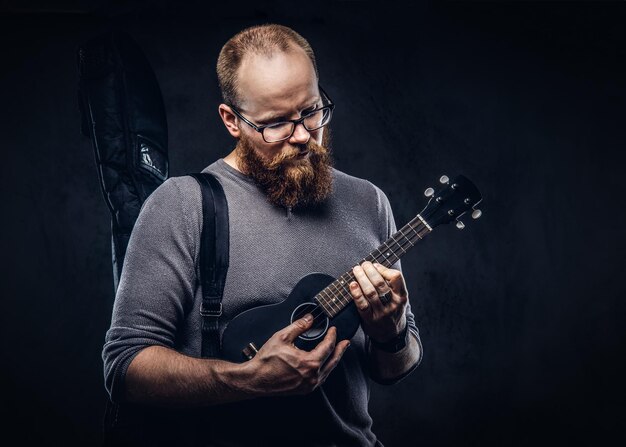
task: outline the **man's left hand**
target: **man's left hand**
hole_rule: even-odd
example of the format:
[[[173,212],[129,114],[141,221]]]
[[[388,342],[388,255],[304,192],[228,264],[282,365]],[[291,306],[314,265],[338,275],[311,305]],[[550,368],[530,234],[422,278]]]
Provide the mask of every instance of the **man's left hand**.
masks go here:
[[[352,269],[356,279],[350,283],[350,291],[357,308],[361,317],[363,330],[373,340],[383,343],[393,338],[402,332],[407,324],[405,311],[408,299],[408,291],[401,271],[388,268],[379,264],[366,261]]]

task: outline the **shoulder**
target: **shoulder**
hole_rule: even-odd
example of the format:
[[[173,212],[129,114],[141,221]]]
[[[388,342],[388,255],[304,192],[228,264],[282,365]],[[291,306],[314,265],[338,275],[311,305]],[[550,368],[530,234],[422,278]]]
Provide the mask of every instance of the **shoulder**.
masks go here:
[[[332,168],[334,181],[338,192],[349,192],[352,194],[361,194],[370,195],[374,194],[377,188],[373,183],[368,180],[348,174],[335,168]]]
[[[144,203],[142,212],[171,213],[178,213],[182,212],[186,214],[201,204],[201,193],[200,188],[196,180],[190,176],[181,176],[179,177],[170,177],[162,184],[148,197]]]
[[[387,197],[383,190],[369,180],[351,175],[337,169],[333,167],[333,175],[335,183],[335,191],[339,198],[349,198],[350,200],[357,201],[362,204],[368,204],[374,207],[378,212],[387,207],[389,202]]]
[[[171,239],[173,234],[183,234],[192,251],[197,251],[195,247],[201,231],[202,221],[202,202],[200,186],[192,176],[181,176],[179,177],[170,177],[156,189],[144,202],[135,227],[147,229],[150,233]]]

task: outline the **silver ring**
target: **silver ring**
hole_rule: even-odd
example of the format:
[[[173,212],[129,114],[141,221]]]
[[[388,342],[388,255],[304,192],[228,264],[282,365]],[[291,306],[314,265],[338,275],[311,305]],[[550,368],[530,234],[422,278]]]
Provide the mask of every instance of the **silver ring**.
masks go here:
[[[390,290],[384,294],[378,296],[381,302],[383,305],[387,305],[391,300],[391,297],[392,291]]]

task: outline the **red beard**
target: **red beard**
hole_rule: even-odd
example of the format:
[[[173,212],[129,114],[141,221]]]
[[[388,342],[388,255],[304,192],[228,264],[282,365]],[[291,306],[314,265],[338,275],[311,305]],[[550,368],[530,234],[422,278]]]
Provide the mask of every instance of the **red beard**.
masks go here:
[[[250,176],[265,193],[270,203],[278,206],[295,208],[318,204],[324,201],[332,191],[332,169],[333,163],[330,147],[330,128],[325,128],[323,137],[322,146],[318,145],[312,138],[305,144],[295,146],[292,150],[278,154],[271,160],[264,159],[254,150],[253,143],[242,133],[236,148],[239,160],[239,166],[243,173]],[[297,160],[297,154],[304,151],[309,151],[307,158]]]

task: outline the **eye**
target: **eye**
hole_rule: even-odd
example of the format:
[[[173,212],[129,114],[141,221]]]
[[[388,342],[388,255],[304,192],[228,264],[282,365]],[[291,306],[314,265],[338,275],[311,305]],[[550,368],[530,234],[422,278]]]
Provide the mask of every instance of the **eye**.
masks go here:
[[[269,127],[284,123],[286,119],[285,117],[276,117],[276,118],[269,120],[264,120],[258,121],[258,125]]]
[[[286,125],[291,125],[291,123],[287,121],[279,121],[277,122],[273,122],[269,124],[265,125],[265,127],[270,128],[277,128]]]

